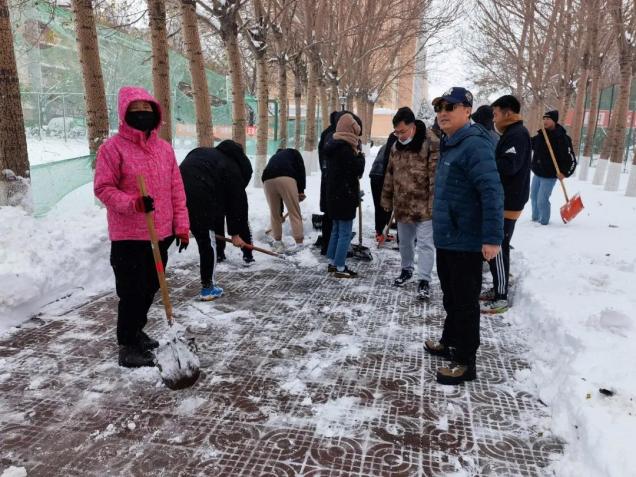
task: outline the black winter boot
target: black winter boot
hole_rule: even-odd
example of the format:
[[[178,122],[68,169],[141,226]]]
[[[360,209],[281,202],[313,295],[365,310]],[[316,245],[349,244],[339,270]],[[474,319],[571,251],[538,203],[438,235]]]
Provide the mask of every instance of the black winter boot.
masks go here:
[[[399,287],[404,285],[405,283],[411,279],[413,275],[412,271],[406,269],[402,269],[400,276],[394,281],[394,285]]]
[[[155,349],[159,347],[159,342],[156,340],[148,336],[144,331],[140,331],[137,336],[138,343],[140,348],[144,350],[150,350]]]
[[[456,363],[452,363],[447,367],[442,367],[437,370],[437,382],[441,384],[452,385],[458,385],[466,381],[471,381],[477,379],[476,368],[474,361],[471,363],[466,364]]]
[[[119,365],[127,368],[150,367],[154,366],[155,364],[154,356],[150,351],[142,349],[138,346],[120,346],[119,353]]]

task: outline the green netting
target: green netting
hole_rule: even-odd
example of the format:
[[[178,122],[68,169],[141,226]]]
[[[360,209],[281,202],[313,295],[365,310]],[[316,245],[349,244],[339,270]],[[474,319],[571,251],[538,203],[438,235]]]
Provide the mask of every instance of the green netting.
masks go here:
[[[34,166],[31,169],[31,176],[33,203],[35,215],[38,216],[45,214],[61,199],[71,191],[93,180],[93,170],[92,168],[93,156],[85,156]]]
[[[35,141],[53,141],[53,146],[46,142],[48,148],[55,147],[55,141],[74,142],[81,150],[86,144],[86,120],[81,69],[76,49],[73,17],[71,11],[32,0],[11,13],[26,129],[30,144]],[[152,91],[151,62],[151,48],[148,43],[111,28],[98,26],[98,37],[101,63],[105,86],[111,133],[117,130],[117,93],[122,85],[140,85]],[[61,148],[55,162],[32,166],[31,171],[36,214],[43,214],[52,208],[62,197],[81,185],[91,181],[90,156],[64,157],[72,148]],[[173,134],[175,148],[186,149],[196,146],[195,112],[191,91],[191,79],[188,60],[181,54],[169,51]],[[211,97],[215,136],[223,138],[231,137],[231,91],[226,77],[208,69],[206,73]],[[270,118],[268,153],[272,154],[278,146],[277,121],[277,108],[270,102],[269,112]],[[254,97],[246,96],[246,116],[251,126],[257,115],[257,104]],[[247,154],[255,154],[255,132],[250,126],[246,146]],[[287,123],[289,145],[293,148],[294,120]],[[304,134],[304,119],[300,125]]]

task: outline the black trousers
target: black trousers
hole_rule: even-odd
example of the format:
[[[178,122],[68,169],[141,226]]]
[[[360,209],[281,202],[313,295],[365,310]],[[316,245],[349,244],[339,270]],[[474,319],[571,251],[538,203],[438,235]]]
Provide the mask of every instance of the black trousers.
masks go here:
[[[153,301],[155,294],[159,288],[159,284],[150,241],[124,240],[111,242],[111,249],[110,262],[115,275],[116,285],[116,291],[119,298],[117,329],[117,340],[119,345],[132,346],[137,344],[139,332],[143,330],[147,322],[147,314]],[[173,240],[173,236],[159,242],[161,258],[165,269],[167,262],[167,250]]]
[[[324,213],[322,219],[322,230],[321,228],[322,236],[321,251],[321,255],[326,255],[328,248],[330,240],[333,222],[327,213]]]
[[[253,244],[252,239],[252,234],[248,223],[239,231],[238,235],[243,241],[249,244]],[[225,217],[223,217],[215,223],[214,228],[216,234],[225,236]],[[219,256],[224,257],[226,241],[216,239],[216,252]],[[253,251],[246,248],[242,248],[243,259],[249,259],[253,258]]]
[[[474,363],[477,350],[480,343],[480,315],[479,296],[481,291],[482,273],[482,252],[468,252],[437,249],[436,254],[437,270],[443,294],[443,305],[447,315],[444,324],[443,334],[440,342],[446,346],[454,348],[455,358],[458,363],[465,364]]]
[[[495,300],[503,299],[507,299],[508,288],[509,284],[510,254],[510,246],[511,238],[514,232],[516,220],[510,219],[504,219],[504,236],[501,247],[500,253],[493,259],[489,261],[490,268],[493,278],[493,287],[495,291]]]
[[[382,234],[391,217],[391,213],[384,210],[381,206],[381,195],[384,181],[384,177],[376,176],[371,176],[370,178],[372,194],[375,212],[375,228],[376,234]]]
[[[197,243],[200,257],[200,268],[201,284],[202,288],[208,288],[211,286],[216,284],[215,273],[215,269],[217,256],[217,241],[214,237],[214,231],[207,229],[199,229],[191,231]]]

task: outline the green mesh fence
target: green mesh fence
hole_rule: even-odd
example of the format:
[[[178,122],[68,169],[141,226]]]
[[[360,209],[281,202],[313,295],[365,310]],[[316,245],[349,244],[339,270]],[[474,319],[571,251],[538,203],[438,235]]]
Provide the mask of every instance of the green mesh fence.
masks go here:
[[[71,143],[85,151],[80,155],[67,152],[78,149],[59,147],[59,156],[53,158],[56,162],[33,165],[31,173],[36,214],[43,214],[52,208],[62,197],[78,187],[92,180],[86,142],[86,120],[81,69],[76,49],[73,16],[69,10],[32,1],[11,12],[15,46],[19,72],[26,131],[30,146],[37,146],[39,142],[54,150],[56,142]],[[152,69],[151,48],[148,43],[111,28],[98,26],[98,37],[101,63],[105,86],[111,132],[116,132],[118,123],[117,110],[117,93],[122,85],[138,85],[152,91]],[[176,149],[189,149],[196,146],[195,114],[188,59],[171,50],[169,54],[172,98],[172,118],[174,145]],[[222,138],[231,138],[231,92],[226,76],[207,69],[207,78],[211,99],[215,136]],[[246,96],[246,115],[249,124],[246,148],[249,155],[255,154],[255,130],[252,126],[257,116],[257,104],[254,97]],[[268,153],[272,154],[278,146],[277,111],[270,101],[270,119]],[[287,124],[290,147],[295,147],[293,140],[295,126],[293,120]],[[304,119],[301,125],[304,134]]]

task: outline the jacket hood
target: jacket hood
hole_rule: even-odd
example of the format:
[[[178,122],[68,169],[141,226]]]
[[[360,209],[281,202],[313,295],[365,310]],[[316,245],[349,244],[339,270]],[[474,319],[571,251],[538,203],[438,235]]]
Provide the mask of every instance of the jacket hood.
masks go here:
[[[149,102],[157,115],[158,119],[156,126],[152,130],[151,134],[155,134],[162,122],[162,109],[156,98],[143,88],[132,86],[124,86],[119,90],[118,99],[119,132],[131,138],[144,138],[144,133],[133,128],[126,123],[125,118],[128,108],[132,102],[141,100]]]
[[[337,111],[333,111],[330,115],[330,126],[334,128],[335,129],[340,113]]]
[[[408,151],[419,152],[426,138],[426,127],[424,123],[420,120],[416,119],[415,122],[416,129],[415,133],[411,142],[405,145],[396,140],[395,144],[395,148],[399,151]]]
[[[245,154],[241,145],[231,140],[224,140],[216,146],[216,149],[228,157],[235,161],[239,168],[244,182],[244,187],[247,187],[252,177],[253,169],[248,157]]]

